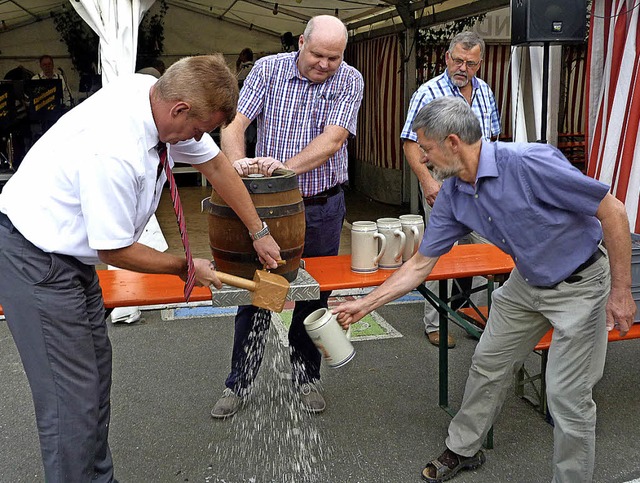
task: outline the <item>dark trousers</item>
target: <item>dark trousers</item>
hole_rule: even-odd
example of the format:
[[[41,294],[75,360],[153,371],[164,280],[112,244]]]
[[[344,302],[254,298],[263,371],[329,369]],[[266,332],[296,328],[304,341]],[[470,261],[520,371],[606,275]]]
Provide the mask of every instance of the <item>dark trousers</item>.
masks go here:
[[[262,362],[270,321],[253,320],[257,309],[252,306],[240,306],[235,319],[235,328],[231,370],[225,384],[240,396],[248,394]],[[325,256],[338,255],[341,230],[346,211],[343,191],[336,195],[329,198],[325,204],[314,204],[305,207],[306,230],[303,257]],[[303,324],[304,319],[315,310],[327,307],[331,291],[321,292],[319,300],[296,302],[288,335],[293,381],[298,385],[320,379],[321,355],[307,334]]]
[[[23,364],[32,393],[43,461],[45,478],[48,483],[114,482],[111,454],[107,441],[110,416],[110,397],[112,352],[107,332],[102,295],[95,268],[81,263],[73,257],[46,253],[34,246],[19,233],[4,214],[0,214],[0,301]]]

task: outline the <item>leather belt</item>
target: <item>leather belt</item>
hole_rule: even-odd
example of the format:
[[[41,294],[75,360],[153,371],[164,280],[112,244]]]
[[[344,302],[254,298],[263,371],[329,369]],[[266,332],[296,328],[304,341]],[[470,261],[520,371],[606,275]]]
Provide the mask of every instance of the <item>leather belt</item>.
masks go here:
[[[569,278],[575,276],[584,270],[592,265],[603,256],[603,252],[598,247],[595,252],[583,263],[579,266],[576,269],[565,281]]]
[[[339,183],[331,188],[311,196],[307,197],[303,197],[303,201],[305,206],[314,205],[322,205],[326,204],[329,198],[338,194],[342,192],[342,188]]]
[[[546,287],[537,287],[540,288],[545,288],[550,289],[554,288],[558,285],[563,282],[570,283],[568,284],[579,282],[584,278],[579,274],[592,265],[597,261],[604,255],[599,246],[594,253],[583,263],[575,269],[573,273],[563,280],[552,286]]]

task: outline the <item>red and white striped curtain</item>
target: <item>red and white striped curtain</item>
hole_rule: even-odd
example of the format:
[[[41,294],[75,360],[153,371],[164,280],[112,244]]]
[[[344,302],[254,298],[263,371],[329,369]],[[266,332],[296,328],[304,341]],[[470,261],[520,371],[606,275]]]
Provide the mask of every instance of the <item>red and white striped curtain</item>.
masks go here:
[[[638,214],[640,202],[640,45],[639,12],[635,0],[593,0],[592,8],[588,63],[588,165],[587,174],[611,185],[611,192],[625,204],[632,231],[640,233],[640,218]]]
[[[558,122],[558,129],[560,133],[575,134],[583,134],[584,132],[586,77],[586,56],[587,52],[586,45],[581,44],[577,45],[568,45],[564,46],[562,55],[563,59],[562,64],[563,70],[561,76],[560,107],[560,118]]]
[[[364,77],[364,95],[358,119],[357,134],[354,144],[349,144],[357,160],[379,167],[402,170],[402,152],[400,134],[404,121],[402,70],[403,68],[398,37],[391,35],[348,45],[345,56],[349,64],[358,69]]]
[[[510,101],[511,95],[511,79],[509,74],[510,56],[510,46],[503,44],[486,44],[485,51],[480,73],[476,74],[492,88],[496,101],[501,120],[501,138],[511,138],[511,105]]]

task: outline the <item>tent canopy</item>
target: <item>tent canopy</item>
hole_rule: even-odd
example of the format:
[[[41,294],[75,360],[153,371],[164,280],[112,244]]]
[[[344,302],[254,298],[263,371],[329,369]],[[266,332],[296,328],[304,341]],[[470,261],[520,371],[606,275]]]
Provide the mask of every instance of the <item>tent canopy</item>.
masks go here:
[[[371,30],[382,29],[389,31],[400,31],[412,26],[423,27],[482,13],[509,5],[509,0],[290,0],[274,1],[252,0],[167,0],[169,7],[185,9],[241,26],[280,37],[284,32],[291,32],[295,37],[301,33],[307,21],[315,15],[326,14],[336,15],[345,22],[352,33],[368,34]],[[0,0],[0,33],[46,19],[53,13],[70,7],[70,0]]]

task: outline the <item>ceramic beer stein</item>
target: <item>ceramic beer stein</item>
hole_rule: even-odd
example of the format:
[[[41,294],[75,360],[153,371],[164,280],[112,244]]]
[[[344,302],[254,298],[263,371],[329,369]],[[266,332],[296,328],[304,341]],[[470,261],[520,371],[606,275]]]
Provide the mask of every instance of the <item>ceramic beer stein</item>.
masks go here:
[[[381,218],[377,220],[378,232],[385,236],[386,242],[386,248],[379,262],[379,267],[383,269],[394,269],[400,267],[402,263],[402,257],[406,242],[406,236],[402,229],[400,219],[396,218]]]
[[[386,238],[378,232],[376,223],[372,221],[356,221],[352,223],[351,234],[351,270],[360,273],[370,273],[378,270],[378,264],[386,248]]]
[[[312,341],[322,355],[327,365],[334,368],[341,367],[350,361],[355,356],[355,350],[350,341],[351,327],[346,331],[338,324],[336,315],[332,314],[330,310],[326,308],[322,308],[315,311],[305,318],[303,323],[306,330]]]
[[[402,229],[406,236],[406,242],[402,257],[403,261],[406,261],[414,255],[418,249],[424,234],[424,221],[421,215],[413,214],[408,214],[399,216],[401,223]]]

